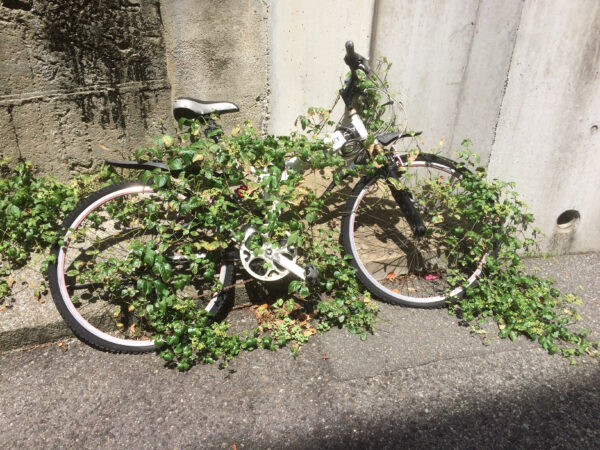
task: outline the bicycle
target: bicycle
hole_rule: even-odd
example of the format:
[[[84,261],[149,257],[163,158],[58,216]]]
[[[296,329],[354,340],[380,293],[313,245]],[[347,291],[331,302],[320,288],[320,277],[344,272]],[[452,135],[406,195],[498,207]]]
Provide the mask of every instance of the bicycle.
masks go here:
[[[210,247],[214,234],[209,225],[202,229],[189,229],[185,210],[176,209],[145,181],[123,181],[100,189],[82,201],[65,220],[61,229],[62,240],[51,249],[55,259],[49,266],[49,285],[55,304],[66,323],[81,340],[99,349],[115,352],[152,352],[156,347],[143,330],[146,324],[143,317],[131,317],[132,311],[117,297],[130,298],[134,287],[142,294],[158,287],[145,285],[145,279],[134,279],[134,272],[122,264],[131,254],[150,264],[158,260],[173,273],[172,277],[180,277],[181,295],[201,303],[203,308],[213,316],[222,317],[231,305],[235,286],[234,265],[237,259],[253,278],[268,282],[288,277],[314,282],[318,276],[314,266],[302,267],[298,261],[298,249],[285,239],[275,243],[263,239],[260,232],[250,224],[245,227],[242,241],[230,243],[226,249]],[[330,136],[331,148],[347,157],[349,168],[362,164],[377,154],[385,156],[385,162],[372,175],[361,178],[350,193],[342,214],[341,241],[360,282],[374,296],[389,303],[417,307],[437,307],[462,294],[480,275],[486,254],[473,264],[461,264],[461,255],[469,251],[469,242],[462,241],[451,249],[445,248],[440,236],[448,235],[455,226],[474,226],[462,223],[461,218],[439,216],[444,207],[430,194],[434,186],[440,186],[450,192],[460,189],[460,180],[468,170],[443,157],[425,153],[414,155],[397,152],[396,143],[418,134],[394,131],[377,134],[369,150],[364,144],[370,135],[352,101],[365,93],[358,90],[359,72],[371,74],[367,59],[355,52],[352,41],[347,41],[344,60],[350,69],[350,75],[340,92],[348,120]],[[214,113],[223,114],[239,110],[232,102],[205,102],[182,97],[174,102],[174,118],[198,119],[206,126],[205,134],[219,142],[218,127],[212,117]],[[165,248],[163,253],[149,250],[155,232],[174,225],[174,233],[194,233],[199,253],[183,258],[173,247]],[[163,171],[168,176],[175,176],[177,171],[161,162],[107,161],[112,166],[131,169]],[[197,269],[219,250],[218,270],[208,269],[199,276]],[[301,170],[300,160],[289,160],[285,165],[292,170]],[[111,305],[121,303],[117,310],[105,308],[104,300]],[[458,273],[462,276],[462,283],[449,281]],[[115,328],[113,318],[117,315],[121,319]],[[144,228],[139,224],[151,222],[153,226]],[[333,182],[326,191],[336,188]],[[237,190],[233,197],[244,193]]]

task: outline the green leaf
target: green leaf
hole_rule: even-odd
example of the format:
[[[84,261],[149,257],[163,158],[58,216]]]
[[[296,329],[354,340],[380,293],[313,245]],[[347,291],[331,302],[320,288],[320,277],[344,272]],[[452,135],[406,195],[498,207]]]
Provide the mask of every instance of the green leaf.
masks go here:
[[[163,261],[158,262],[158,261],[154,263],[153,268],[154,273],[155,273],[159,274],[162,280],[166,282],[170,280],[172,273],[172,268],[170,264]]]
[[[294,280],[290,282],[288,286],[288,293],[292,293],[298,291],[301,287],[303,284],[302,282],[297,280]]]
[[[298,242],[298,238],[299,236],[297,231],[291,232],[287,239],[287,244],[290,245],[294,245]]]
[[[179,170],[183,169],[183,163],[181,159],[179,158],[175,158],[168,161],[168,167],[172,170],[178,171]]]
[[[309,296],[310,292],[309,288],[305,285],[301,286],[298,292],[299,296],[303,298],[305,298]]]
[[[174,142],[173,137],[172,137],[168,135],[164,135],[162,138],[162,140],[165,146],[168,147],[172,146]]]
[[[148,265],[149,266],[153,266],[156,254],[153,248],[147,245],[144,250],[143,259],[144,259],[144,263]]]
[[[138,279],[136,285],[137,289],[141,291],[146,296],[150,294],[153,290],[153,283],[145,279]]]
[[[158,186],[160,188],[166,185],[170,177],[167,174],[163,173],[158,173],[160,174],[155,174],[153,177],[154,184]]]

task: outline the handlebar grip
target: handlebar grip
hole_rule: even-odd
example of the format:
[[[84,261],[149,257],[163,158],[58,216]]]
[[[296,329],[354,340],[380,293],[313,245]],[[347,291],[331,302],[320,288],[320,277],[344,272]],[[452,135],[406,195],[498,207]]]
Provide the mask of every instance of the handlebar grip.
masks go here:
[[[354,50],[354,45],[352,41],[347,41],[345,45],[346,50],[346,54],[344,58],[344,62],[354,71],[354,70],[358,69],[360,56]]]
[[[345,43],[346,52],[348,56],[353,57],[355,56],[354,46],[353,41],[350,40]]]

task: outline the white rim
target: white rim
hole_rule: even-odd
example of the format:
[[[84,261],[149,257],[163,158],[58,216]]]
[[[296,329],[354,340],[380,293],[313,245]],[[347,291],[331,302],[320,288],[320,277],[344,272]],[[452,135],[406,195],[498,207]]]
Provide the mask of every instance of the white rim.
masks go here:
[[[59,285],[59,289],[64,302],[71,315],[85,330],[101,339],[117,345],[133,347],[137,349],[151,349],[155,347],[153,341],[142,341],[117,338],[94,327],[87,322],[75,307],[67,290],[64,271],[65,260],[69,242],[69,237],[72,232],[71,230],[76,230],[84,219],[97,208],[103,204],[115,198],[131,194],[148,193],[154,193],[153,189],[144,185],[138,185],[119,190],[102,197],[94,202],[78,215],[69,229],[66,234],[63,246],[60,248],[57,260],[57,277]],[[219,276],[219,280],[223,285],[226,271],[226,265],[222,264]],[[208,311],[214,306],[219,294],[217,293],[210,301],[205,309]]]
[[[452,290],[447,296],[424,297],[413,297],[400,294],[392,291],[384,286],[371,275],[359,258],[354,238],[354,226],[356,215],[356,210],[362,199],[372,185],[379,179],[374,177],[371,182],[362,189],[354,204],[349,220],[350,246],[356,263],[362,272],[376,288],[393,297],[412,302],[426,304],[445,300],[461,293],[464,289],[472,284],[480,274],[487,255],[487,252],[483,257],[474,273],[467,279],[468,283],[467,287],[458,287]],[[447,173],[454,175],[456,171],[444,165],[422,161],[415,161],[410,166],[415,166],[434,167]]]

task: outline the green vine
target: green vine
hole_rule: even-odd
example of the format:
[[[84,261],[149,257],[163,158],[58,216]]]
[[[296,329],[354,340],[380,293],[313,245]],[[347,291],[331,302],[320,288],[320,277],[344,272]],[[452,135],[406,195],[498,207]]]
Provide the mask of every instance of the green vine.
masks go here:
[[[488,179],[484,168],[477,166],[480,157],[470,151],[470,141],[465,140],[458,154],[460,164],[473,171],[464,171],[460,183],[463,192],[451,194],[440,188],[435,197],[451,209],[450,213],[465,218],[478,226],[468,230],[458,226],[453,229],[451,235],[444,237],[443,242],[450,248],[460,241],[468,241],[470,252],[462,254],[461,264],[467,266],[476,264],[487,254],[482,274],[475,285],[469,287],[461,300],[447,304],[450,312],[469,322],[477,320],[484,322],[491,318],[497,323],[500,337],[515,340],[520,335],[538,341],[551,355],[559,351],[565,356],[598,354],[598,342],[592,342],[587,338],[589,330],[576,328],[575,324],[580,318],[573,306],[582,302],[572,294],[564,295],[553,286],[553,281],[526,272],[522,257],[537,249],[535,239],[540,231],[532,226],[535,217],[526,211],[526,205],[520,200],[514,184]],[[458,273],[453,285],[465,282]]]
[[[36,177],[31,162],[18,162],[13,168],[9,168],[9,161],[1,160],[0,168],[0,228],[0,302],[7,298],[14,282],[11,276],[11,272],[29,263],[32,253],[42,251],[50,247],[57,239],[57,230],[63,218],[74,208],[78,201],[102,185],[114,180],[115,175],[107,167],[92,175],[79,175],[71,184],[64,184],[50,177]]]
[[[387,77],[392,64],[385,58],[378,60],[375,70],[374,69],[369,76],[362,71],[357,71],[358,78],[357,91],[353,97],[353,104],[365,124],[370,132],[380,134],[387,131],[397,131],[394,118],[388,114],[394,105],[392,96],[388,94],[389,84]]]
[[[287,137],[260,137],[250,125],[235,128],[231,135],[222,135],[219,144],[201,135],[198,122],[190,122],[185,132],[175,137],[165,136],[153,147],[138,150],[136,157],[139,161],[164,161],[172,173],[157,170],[144,172],[141,177],[158,194],[141,204],[117,203],[108,213],[125,230],[135,221],[140,238],[132,241],[126,258],[100,261],[101,253],[96,254],[75,270],[81,283],[104,283],[107,295],[115,300],[115,320],[130,336],[145,330],[160,348],[162,357],[184,371],[197,362],[212,362],[220,358],[230,359],[243,350],[262,348],[272,349],[288,345],[295,354],[314,331],[312,320],[317,320],[316,330],[324,331],[336,327],[343,327],[365,339],[374,326],[377,307],[357,284],[353,270],[344,258],[336,236],[318,221],[328,196],[320,197],[307,182],[307,174],[343,167],[346,162],[320,140],[297,134]],[[301,266],[312,264],[320,274],[316,286],[300,280],[289,282],[288,296],[267,307],[259,326],[245,335],[229,335],[227,322],[214,322],[204,309],[207,293],[221,288],[217,279],[220,263],[233,242],[243,242],[248,224],[258,231],[248,243],[258,255],[265,243],[273,246],[292,245],[299,249],[298,261]],[[286,169],[285,161],[295,157],[308,168],[308,172]],[[184,267],[176,267],[168,254],[177,254]],[[135,327],[121,319],[124,314],[135,317]]]
[[[581,318],[573,307],[582,301],[572,294],[563,294],[553,286],[553,281],[526,272],[522,257],[536,248],[535,238],[539,233],[538,228],[530,228],[535,218],[526,211],[526,205],[520,200],[514,184],[488,179],[484,168],[475,166],[479,158],[469,150],[470,141],[463,141],[463,148],[459,154],[465,165],[475,169],[475,173],[465,175],[461,183],[469,197],[457,205],[456,211],[461,214],[477,215],[483,225],[469,236],[472,242],[478,242],[473,257],[478,258],[493,245],[494,251],[487,257],[483,273],[477,284],[468,289],[463,299],[449,306],[450,313],[457,315],[468,322],[492,318],[498,325],[500,337],[515,340],[520,335],[539,342],[542,347],[551,354],[560,351],[564,357],[583,354],[598,355],[599,342],[591,342],[588,338],[589,330],[577,328],[575,324]],[[469,233],[456,231],[457,237]]]
[[[181,121],[178,136],[165,136],[153,146],[136,151],[137,161],[163,161],[171,173],[157,169],[140,175],[156,194],[136,203],[116,201],[107,207],[111,219],[121,228],[138,230],[128,244],[125,257],[103,260],[99,251],[88,251],[89,258],[70,272],[84,284],[102,284],[108,300],[114,304],[114,320],[127,336],[152,338],[160,348],[160,356],[182,371],[199,362],[211,363],[220,359],[229,360],[243,351],[289,347],[295,355],[314,333],[341,326],[365,339],[375,326],[377,307],[358,282],[338,242],[338,236],[322,218],[331,195],[320,196],[308,179],[331,176],[339,185],[347,162],[317,136],[324,126],[331,123],[328,110],[313,108],[298,121],[309,136],[297,133],[285,137],[261,136],[248,124],[221,135],[218,143],[203,135],[200,123]],[[577,297],[561,294],[549,281],[526,273],[520,256],[535,246],[536,229],[532,229],[533,218],[511,184],[489,179],[466,140],[458,155],[460,191],[449,190],[446,181],[433,179],[415,201],[428,206],[431,215],[423,219],[434,224],[457,217],[476,225],[466,229],[458,219],[436,235],[449,261],[457,261],[448,275],[452,288],[466,283],[462,268],[477,265],[485,255],[486,261],[478,283],[467,288],[465,297],[447,304],[449,312],[468,322],[492,319],[498,324],[500,338],[524,336],[536,340],[550,353],[562,352],[563,356],[598,355],[598,344],[590,341],[586,330],[575,329]],[[66,185],[45,177],[33,177],[30,163],[17,164],[12,175],[0,180],[0,254],[5,262],[0,275],[6,277],[7,271],[28,261],[31,252],[50,247],[57,239],[56,231],[61,217],[72,209],[81,197],[116,178],[109,169]],[[232,286],[222,286],[217,277],[220,265],[234,245],[243,242],[248,225],[258,232],[247,241],[254,255],[259,255],[266,243],[273,248],[292,245],[298,249],[298,264],[314,266],[319,274],[319,282],[289,281],[288,293],[270,304],[253,306],[258,326],[241,334],[231,334],[227,321],[218,321],[204,310],[209,294]],[[367,92],[356,104],[372,133],[385,127],[386,98],[376,86],[387,88],[386,73],[390,65],[384,62],[384,77],[360,76],[359,87]],[[358,176],[374,173],[386,159],[373,150],[374,134],[367,141],[369,152],[348,174]],[[10,292],[6,279],[0,283],[0,298]],[[286,168],[285,161],[296,157],[298,169]],[[414,160],[421,150],[409,149],[409,162]]]

